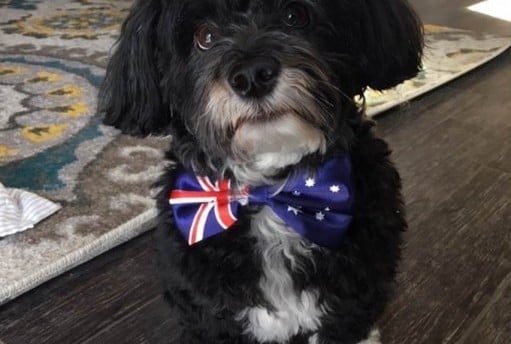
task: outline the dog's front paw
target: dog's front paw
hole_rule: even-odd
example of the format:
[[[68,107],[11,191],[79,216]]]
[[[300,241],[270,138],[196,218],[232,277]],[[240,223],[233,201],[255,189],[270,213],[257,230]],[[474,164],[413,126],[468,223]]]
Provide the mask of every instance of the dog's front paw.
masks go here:
[[[375,329],[373,330],[372,330],[367,339],[358,343],[359,344],[382,344],[381,341],[381,336],[379,330]],[[309,343],[307,344],[320,344],[320,342],[317,334],[315,334],[309,338]]]
[[[377,329],[373,329],[375,330],[372,330],[367,339],[359,343],[360,344],[381,344],[381,338],[380,331]]]
[[[318,335],[316,334],[315,334],[309,338],[309,340],[308,344],[317,344],[319,343],[318,339]]]

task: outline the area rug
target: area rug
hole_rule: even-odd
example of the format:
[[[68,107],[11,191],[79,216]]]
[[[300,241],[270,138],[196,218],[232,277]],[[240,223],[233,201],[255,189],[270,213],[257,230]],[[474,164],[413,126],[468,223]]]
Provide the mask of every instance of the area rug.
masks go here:
[[[52,278],[150,229],[156,214],[150,186],[160,173],[162,153],[169,140],[158,138],[137,139],[122,135],[113,129],[102,125],[99,116],[95,113],[97,89],[101,82],[106,64],[121,23],[132,0],[0,0],[0,182],[9,187],[29,190],[61,204],[61,210],[31,230],[4,238],[0,242],[0,305]],[[415,79],[383,94],[368,90],[367,101],[370,113],[374,115],[432,89],[470,70],[496,56],[511,44],[511,39],[440,27],[427,26],[427,50],[424,71]]]
[[[484,64],[499,55],[511,46],[511,37],[501,37],[493,35],[432,25],[425,25],[425,39],[426,47],[423,60],[423,69],[416,78],[407,81],[390,90],[382,92],[368,90],[365,95],[368,115],[375,116],[391,108],[408,101],[436,88]]]

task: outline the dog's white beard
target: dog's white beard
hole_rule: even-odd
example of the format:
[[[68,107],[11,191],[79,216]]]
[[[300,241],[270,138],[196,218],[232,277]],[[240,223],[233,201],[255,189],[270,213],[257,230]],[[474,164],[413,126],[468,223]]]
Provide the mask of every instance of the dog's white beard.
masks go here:
[[[318,151],[324,153],[326,146],[326,141],[322,132],[318,129],[312,127],[302,119],[292,114],[286,114],[269,121],[243,124],[237,131],[232,142],[232,148],[247,158],[241,163],[233,161],[228,162],[229,166],[239,181],[252,185],[267,183],[266,178],[274,175],[281,168],[298,163],[304,156]]]

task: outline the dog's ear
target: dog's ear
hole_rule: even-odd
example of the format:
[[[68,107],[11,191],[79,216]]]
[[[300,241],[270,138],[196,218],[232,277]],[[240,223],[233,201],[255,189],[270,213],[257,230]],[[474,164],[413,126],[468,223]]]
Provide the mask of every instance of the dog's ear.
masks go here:
[[[417,15],[406,0],[362,0],[365,4],[364,12],[361,23],[363,54],[361,61],[361,65],[366,85],[374,89],[381,90],[393,87],[407,79],[414,77],[422,67],[423,35],[423,26]]]
[[[157,66],[157,27],[161,10],[161,0],[138,0],[133,6],[121,29],[121,34],[115,51],[108,65],[105,79],[100,91],[98,109],[100,113],[104,113],[104,123],[120,129],[125,133],[136,135],[158,134],[165,133],[170,120],[170,105],[163,103],[159,85],[159,80]]]

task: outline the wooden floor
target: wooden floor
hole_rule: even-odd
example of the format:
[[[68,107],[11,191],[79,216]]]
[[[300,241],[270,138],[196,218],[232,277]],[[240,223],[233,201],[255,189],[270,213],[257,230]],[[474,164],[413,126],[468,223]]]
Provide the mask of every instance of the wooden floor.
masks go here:
[[[441,343],[457,343],[498,344],[511,343],[511,50],[490,63],[452,83],[388,113],[380,119],[379,131],[390,143],[404,180],[410,227],[406,237],[406,246],[397,296],[380,323],[384,344]],[[149,343],[169,343],[173,333],[173,317],[163,304],[153,262],[150,232],[44,285],[0,308],[0,344]],[[511,35],[511,24],[475,14],[462,9],[473,2],[458,0],[412,0],[425,22]]]

